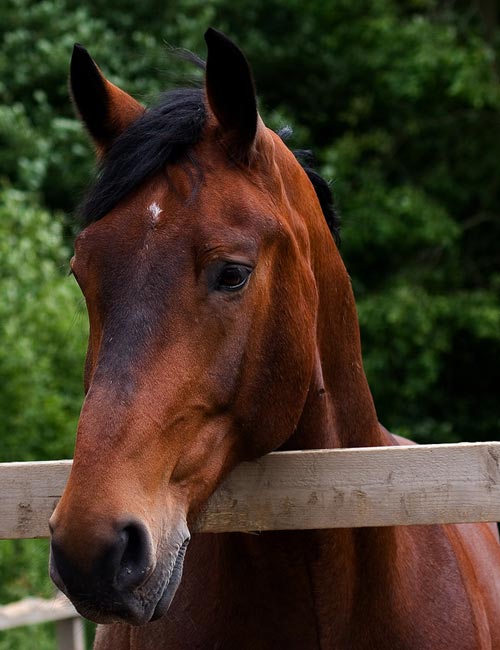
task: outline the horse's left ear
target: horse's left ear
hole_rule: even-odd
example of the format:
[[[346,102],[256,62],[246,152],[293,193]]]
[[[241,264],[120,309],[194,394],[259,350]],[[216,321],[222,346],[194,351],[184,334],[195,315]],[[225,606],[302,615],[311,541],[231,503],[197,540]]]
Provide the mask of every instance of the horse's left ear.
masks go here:
[[[104,155],[117,137],[134,121],[144,113],[144,107],[128,94],[107,80],[86,49],[79,44],[75,44],[72,56],[70,70],[70,87],[71,95],[78,113],[95,143],[97,148],[98,155]]]
[[[256,136],[258,116],[255,88],[250,66],[241,50],[226,36],[213,28],[209,28],[204,35],[208,50],[206,69],[206,92],[210,107],[222,129],[223,142],[227,145],[232,155],[243,159],[248,157]]]

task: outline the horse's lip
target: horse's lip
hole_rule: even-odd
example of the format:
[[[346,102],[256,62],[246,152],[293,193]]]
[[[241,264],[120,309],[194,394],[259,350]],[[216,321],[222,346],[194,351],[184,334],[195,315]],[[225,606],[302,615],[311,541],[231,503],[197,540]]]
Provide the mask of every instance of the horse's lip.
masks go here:
[[[166,582],[162,593],[151,616],[150,621],[153,621],[158,619],[165,615],[169,608],[181,581],[184,559],[185,554],[190,538],[186,538],[180,547]]]

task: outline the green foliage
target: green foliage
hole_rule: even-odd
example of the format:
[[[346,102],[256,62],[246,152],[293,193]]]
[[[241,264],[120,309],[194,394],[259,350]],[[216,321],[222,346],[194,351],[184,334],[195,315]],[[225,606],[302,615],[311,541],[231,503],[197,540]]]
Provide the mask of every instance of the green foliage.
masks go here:
[[[81,371],[85,342],[85,318],[76,286],[72,278],[67,277],[67,250],[62,241],[62,226],[60,218],[37,205],[36,197],[11,189],[4,189],[0,194],[0,416],[1,461],[36,460],[71,457],[74,432],[82,394]],[[47,575],[48,542],[44,540],[14,540],[0,542],[0,603],[6,603],[31,595],[50,597],[54,592]],[[14,650],[32,647],[42,650],[53,648],[55,631],[51,624],[0,633],[0,650]]]
[[[63,458],[71,455],[73,434],[82,394],[81,383],[81,369],[85,340],[83,318],[77,319],[81,301],[74,279],[65,276],[67,254],[63,247],[61,222],[51,214],[36,205],[31,198],[13,189],[0,192],[0,320],[2,346],[0,348],[0,413],[0,435],[2,439],[2,461]]]
[[[359,302],[358,308],[366,346],[369,350],[365,363],[379,410],[388,412],[400,433],[423,442],[459,442],[465,439],[492,439],[500,429],[500,420],[494,388],[497,371],[496,358],[490,354],[492,350],[499,350],[500,313],[497,297],[487,292],[458,292],[448,295],[430,293],[411,282],[403,283],[375,292]],[[477,403],[480,394],[481,411],[478,418]]]
[[[195,0],[179,3],[159,3],[149,0],[140,3],[124,2],[117,3],[96,1],[82,4],[68,0],[44,0],[35,3],[30,0],[6,0],[0,7],[0,149],[3,153],[0,159],[0,176],[20,189],[38,190],[45,204],[53,209],[72,211],[88,181],[93,163],[92,149],[75,117],[68,95],[67,80],[72,47],[75,42],[86,44],[107,75],[142,101],[146,101],[173,83],[174,77],[167,55],[167,43],[200,50],[203,42],[204,25],[211,21],[213,12],[209,5]],[[173,62],[176,68],[182,67],[177,60]]]
[[[6,603],[13,602],[34,594],[49,598],[54,594],[47,579],[48,540],[14,540],[0,542],[0,563],[2,579],[0,585],[0,603]],[[53,626],[48,625],[24,627],[0,633],[0,650],[17,650],[23,648],[37,648],[37,650],[52,650],[55,645],[55,632]]]

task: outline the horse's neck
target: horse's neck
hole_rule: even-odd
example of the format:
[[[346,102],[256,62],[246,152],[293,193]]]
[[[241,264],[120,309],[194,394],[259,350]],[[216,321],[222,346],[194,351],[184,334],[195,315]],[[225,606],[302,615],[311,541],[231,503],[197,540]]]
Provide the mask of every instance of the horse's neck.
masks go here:
[[[317,357],[308,395],[301,419],[294,434],[280,449],[293,450],[389,445],[394,444],[389,433],[379,424],[369,386],[363,369],[358,321],[351,284],[337,250],[328,256],[328,265],[319,263],[315,269],[320,301],[317,330]],[[319,602],[328,602],[335,598],[335,621],[326,617],[324,621],[317,621],[320,627],[336,626],[336,631],[330,630],[331,635],[342,634],[343,625],[348,629],[355,607],[360,603],[360,594],[354,591],[361,589],[366,595],[371,590],[371,579],[366,569],[369,563],[380,591],[384,580],[391,581],[397,547],[409,545],[400,536],[396,528],[388,527],[383,529],[345,529],[300,531],[283,533],[282,543],[304,548],[304,562],[307,566],[312,590]],[[273,554],[272,536],[268,548],[262,543],[261,552]],[[368,564],[367,557],[372,558]]]

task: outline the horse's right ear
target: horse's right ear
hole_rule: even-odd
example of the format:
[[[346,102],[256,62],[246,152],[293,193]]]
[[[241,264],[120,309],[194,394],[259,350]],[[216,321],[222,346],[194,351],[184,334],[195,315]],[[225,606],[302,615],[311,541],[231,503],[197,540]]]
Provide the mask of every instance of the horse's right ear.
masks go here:
[[[227,146],[231,154],[237,158],[246,159],[249,155],[257,133],[258,121],[257,103],[254,83],[250,67],[242,51],[226,35],[210,27],[204,35],[208,50],[206,69],[206,90],[208,102],[221,127],[222,139]]]
[[[102,73],[85,48],[75,43],[72,56],[70,70],[70,92],[78,114],[89,132],[96,146],[98,155],[103,156],[117,137],[134,121],[144,113],[144,107],[129,95],[107,80]]]

